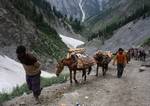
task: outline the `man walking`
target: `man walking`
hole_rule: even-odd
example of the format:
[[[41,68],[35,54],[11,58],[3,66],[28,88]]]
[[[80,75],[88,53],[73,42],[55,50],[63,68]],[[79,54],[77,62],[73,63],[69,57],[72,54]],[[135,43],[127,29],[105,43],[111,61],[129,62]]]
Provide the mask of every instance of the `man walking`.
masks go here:
[[[16,50],[16,53],[19,60],[22,64],[25,70],[26,74],[26,81],[29,89],[32,90],[33,94],[33,96],[36,98],[34,99],[38,102],[37,103],[41,102],[39,100],[39,95],[41,94],[41,90],[42,90],[40,87],[40,75],[41,73],[40,68],[40,64],[35,57],[31,54],[26,52],[26,48],[23,46],[18,46]]]
[[[114,59],[113,64],[114,66],[116,61],[117,63],[117,77],[120,78],[121,78],[125,67],[127,63],[126,55],[124,54],[124,50],[121,48],[119,48],[117,53]]]

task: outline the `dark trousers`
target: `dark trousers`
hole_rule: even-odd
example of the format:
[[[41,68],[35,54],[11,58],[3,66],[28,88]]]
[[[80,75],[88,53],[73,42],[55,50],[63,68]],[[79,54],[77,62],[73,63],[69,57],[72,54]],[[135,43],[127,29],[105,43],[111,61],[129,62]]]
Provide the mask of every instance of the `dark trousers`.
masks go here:
[[[117,64],[117,77],[120,78],[121,78],[124,70],[124,64]]]
[[[40,80],[40,72],[39,74],[32,76],[30,76],[26,75],[26,81],[29,89],[32,90],[34,97],[38,97],[41,93]]]

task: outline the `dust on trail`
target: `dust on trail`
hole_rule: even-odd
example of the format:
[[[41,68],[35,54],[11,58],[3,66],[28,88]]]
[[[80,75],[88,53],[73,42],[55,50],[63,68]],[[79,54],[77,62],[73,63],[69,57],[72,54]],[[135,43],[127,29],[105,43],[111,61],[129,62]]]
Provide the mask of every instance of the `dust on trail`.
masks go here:
[[[148,67],[145,72],[144,70],[143,72],[139,72],[139,70],[141,63],[136,61],[133,61],[129,64],[128,64],[121,79],[116,78],[116,65],[115,67],[110,64],[110,67],[108,72],[107,73],[106,77],[101,76],[101,69],[99,74],[98,78],[93,75],[88,76],[87,82],[84,84],[82,83],[78,85],[73,84],[72,87],[69,83],[69,80],[66,84],[55,85],[51,87],[47,88],[44,89],[40,98],[41,98],[42,103],[38,105],[36,104],[35,103],[33,98],[32,95],[28,95],[20,97],[19,97],[4,104],[4,106],[19,106],[19,103],[23,102],[27,105],[24,106],[76,106],[76,103],[78,103],[82,106],[150,106],[150,70]],[[82,75],[78,75],[78,80],[81,76]]]

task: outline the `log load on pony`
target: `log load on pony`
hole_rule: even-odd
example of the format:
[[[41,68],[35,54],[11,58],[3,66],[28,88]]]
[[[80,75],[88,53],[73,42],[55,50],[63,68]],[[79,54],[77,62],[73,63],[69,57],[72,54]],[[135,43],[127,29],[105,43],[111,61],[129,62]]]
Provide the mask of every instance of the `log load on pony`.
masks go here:
[[[97,77],[98,75],[98,71],[99,67],[102,67],[102,71],[104,77],[105,76],[108,69],[108,65],[112,59],[112,53],[108,51],[104,51],[106,52],[98,50],[93,57],[94,57],[95,60],[97,65],[96,74]]]
[[[78,48],[76,49],[69,49],[68,52],[67,58],[65,58],[58,62],[57,66],[56,67],[56,75],[59,76],[59,75],[63,70],[65,65],[66,66],[69,68],[70,74],[70,83],[72,83],[72,72],[74,72],[74,76],[73,76],[75,83],[79,83],[78,82],[76,78],[76,72],[77,70],[82,71],[82,77],[84,77],[84,81],[86,81],[86,71],[88,68],[88,73],[89,75],[92,69],[92,65],[93,66],[95,62],[94,59],[87,56],[83,55],[85,51],[86,50],[82,48]]]

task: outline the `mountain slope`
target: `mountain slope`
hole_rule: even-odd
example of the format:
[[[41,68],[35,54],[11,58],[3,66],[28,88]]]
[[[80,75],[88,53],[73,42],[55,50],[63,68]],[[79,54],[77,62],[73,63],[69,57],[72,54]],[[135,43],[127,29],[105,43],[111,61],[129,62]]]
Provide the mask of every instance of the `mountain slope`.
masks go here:
[[[136,23],[132,22],[131,22],[117,30],[114,34],[113,37],[108,40],[105,41],[105,45],[102,46],[101,49],[108,50],[116,51],[119,47],[125,48],[126,49],[134,47],[140,47],[144,42],[146,40],[149,38],[150,38],[150,29],[149,31],[150,25],[150,17],[147,18],[143,20],[143,19],[138,20]]]
[[[89,18],[85,21],[85,25],[88,26],[85,28],[90,29],[90,32],[94,33],[99,31],[97,30],[103,29],[108,26],[114,23],[116,23],[120,21],[125,19],[126,18],[131,16],[141,9],[145,7],[150,7],[150,1],[148,0],[142,0],[144,1],[140,0],[110,0],[110,1],[103,5],[105,5],[106,8],[102,10],[104,11],[98,12],[100,13],[96,15]],[[87,29],[86,31],[88,31]]]
[[[73,17],[75,20],[76,18],[82,20],[82,16],[83,18],[85,14],[85,19],[86,19],[93,16],[94,15],[98,14],[101,11],[106,7],[102,5],[106,4],[109,0],[68,0],[70,1],[66,0],[47,0],[50,4],[63,14],[68,16],[69,18],[70,16]],[[84,15],[83,13],[84,11]]]
[[[79,19],[83,16],[82,15],[79,5],[79,0],[68,0],[70,1],[66,0],[45,0],[47,1],[52,5],[53,9],[55,8],[63,14],[69,17],[71,16],[75,18]]]
[[[86,47],[89,54],[93,54],[97,49],[102,50],[110,51],[114,52],[118,50],[118,48],[123,47],[121,48],[127,49],[137,47],[141,47],[141,46],[145,47],[147,51],[149,50],[149,46],[150,30],[150,17],[144,18],[146,19],[141,18],[135,21],[133,21],[121,27],[114,31],[114,32],[111,38],[108,39],[103,42],[104,43],[103,45],[100,37],[96,38],[90,41],[85,44],[85,49]]]
[[[0,50],[1,48],[0,54],[5,55],[7,55],[14,59],[16,58],[15,51],[17,45],[24,45],[32,51],[37,55],[38,55],[41,60],[43,60],[47,58],[54,58],[58,59],[62,57],[65,53],[67,47],[66,46],[62,41],[61,39],[55,30],[51,26],[52,24],[56,24],[54,22],[58,20],[51,9],[48,4],[47,4],[42,0],[0,0],[0,27],[0,37],[1,35],[0,44]]]

